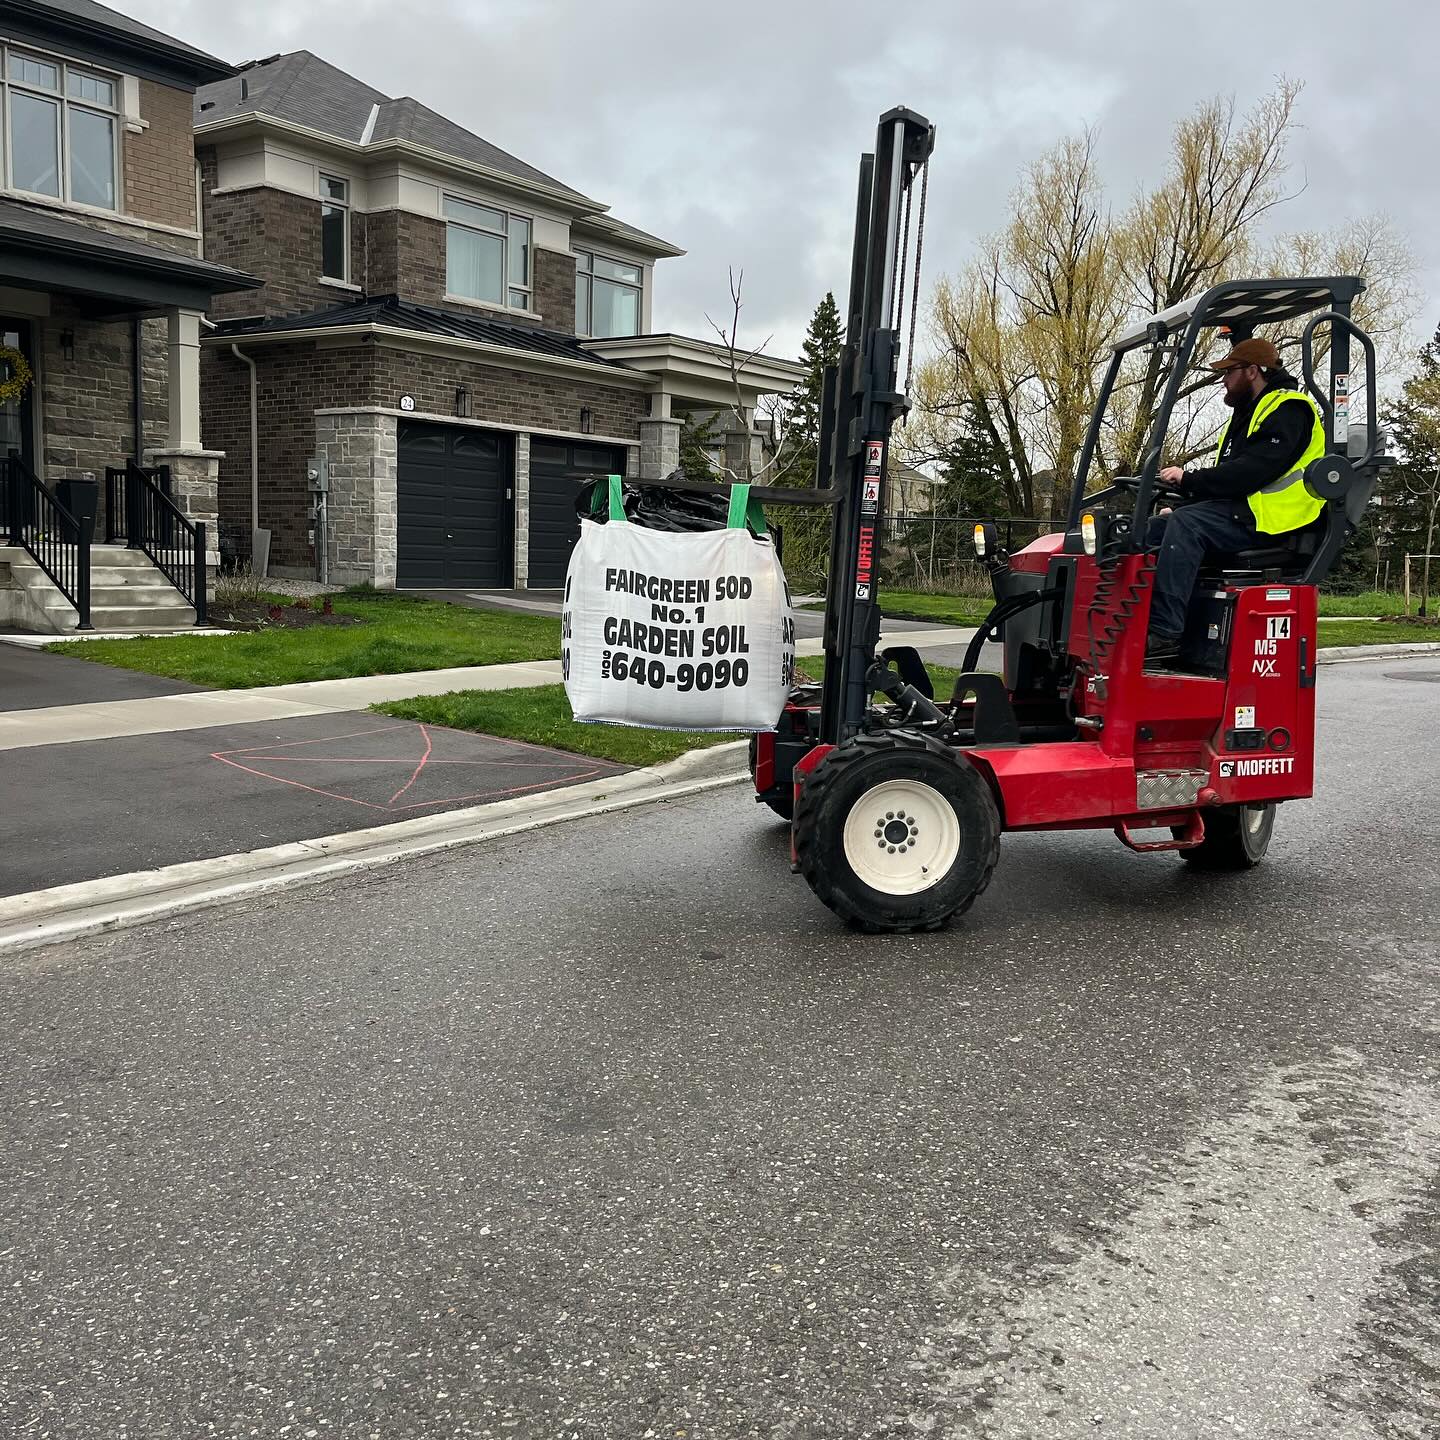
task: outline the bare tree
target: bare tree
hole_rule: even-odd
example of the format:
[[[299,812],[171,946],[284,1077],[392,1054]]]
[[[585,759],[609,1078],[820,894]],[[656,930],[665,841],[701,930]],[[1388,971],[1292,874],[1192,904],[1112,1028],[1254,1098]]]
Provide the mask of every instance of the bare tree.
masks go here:
[[[755,472],[752,465],[750,436],[753,429],[753,422],[744,405],[742,378],[745,368],[763,352],[773,338],[773,333],[748,351],[739,344],[740,317],[743,306],[743,269],[737,273],[732,266],[728,272],[731,312],[728,328],[718,323],[707,313],[705,318],[717,336],[723,351],[730,377],[733,399],[726,411],[735,418],[738,427],[745,437],[738,471],[722,465],[722,472],[733,482],[749,483],[780,468],[785,457],[785,436],[781,434],[770,459]]]
[[[1004,486],[1015,513],[1035,514],[1041,501],[1036,476],[1053,471],[1052,518],[1063,507],[1111,337],[1127,319],[1163,310],[1227,278],[1242,274],[1365,273],[1371,286],[1355,311],[1359,322],[1388,336],[1401,332],[1412,308],[1409,255],[1384,219],[1357,221],[1331,234],[1295,236],[1262,247],[1256,227],[1290,196],[1283,189],[1286,143],[1294,127],[1300,85],[1286,80],[1242,117],[1231,98],[1216,98],[1201,105],[1173,131],[1169,170],[1157,186],[1139,191],[1119,219],[1110,217],[1096,177],[1094,134],[1087,132],[1055,147],[1029,169],[1012,202],[1011,220],[958,278],[942,278],[933,291],[930,316],[934,355],[919,371],[912,445],[919,454],[942,456],[962,429],[988,436],[1006,454]],[[1166,364],[1165,351],[1138,351],[1134,368],[1123,372],[1100,438],[1097,469],[1101,475],[1132,472],[1142,459]],[[1183,382],[1168,441],[1169,459],[1186,462],[1211,448],[1223,414],[1200,355]]]

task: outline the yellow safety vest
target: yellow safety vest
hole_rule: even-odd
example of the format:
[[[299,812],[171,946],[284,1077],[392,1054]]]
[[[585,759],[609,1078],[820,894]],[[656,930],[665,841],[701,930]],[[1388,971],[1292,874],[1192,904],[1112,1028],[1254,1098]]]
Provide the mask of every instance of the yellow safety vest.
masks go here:
[[[1259,534],[1282,534],[1303,528],[1316,519],[1324,508],[1324,501],[1310,494],[1304,483],[1304,471],[1311,462],[1326,453],[1324,423],[1318,407],[1310,396],[1298,390],[1273,390],[1263,394],[1250,417],[1247,439],[1281,403],[1301,399],[1312,409],[1313,421],[1309,444],[1287,472],[1247,497]],[[1214,463],[1220,463],[1230,425],[1228,418],[1220,434]]]

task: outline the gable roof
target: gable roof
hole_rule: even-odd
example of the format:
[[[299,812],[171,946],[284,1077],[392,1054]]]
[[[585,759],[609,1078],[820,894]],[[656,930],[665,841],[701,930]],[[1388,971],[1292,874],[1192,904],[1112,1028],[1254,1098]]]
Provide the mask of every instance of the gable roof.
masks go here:
[[[195,95],[195,124],[207,126],[256,113],[303,126],[351,144],[403,141],[433,149],[444,155],[570,195],[579,204],[592,207],[596,204],[579,192],[458,125],[411,98],[393,99],[306,50],[271,57],[243,67],[236,76],[204,86]]]
[[[225,62],[95,0],[7,0],[0,8],[19,17],[63,24],[88,33],[94,38],[111,38],[132,43],[161,57],[188,63],[195,73],[195,78],[203,80],[232,73],[234,68]]]

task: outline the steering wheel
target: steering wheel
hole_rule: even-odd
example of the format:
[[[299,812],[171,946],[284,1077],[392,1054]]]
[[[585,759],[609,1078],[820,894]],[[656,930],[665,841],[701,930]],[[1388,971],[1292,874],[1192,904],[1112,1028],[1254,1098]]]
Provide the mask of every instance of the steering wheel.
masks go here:
[[[1139,477],[1129,476],[1115,476],[1109,481],[1110,487],[1137,496],[1141,485]],[[1183,492],[1179,487],[1160,480],[1157,475],[1152,485],[1152,495],[1180,496]]]

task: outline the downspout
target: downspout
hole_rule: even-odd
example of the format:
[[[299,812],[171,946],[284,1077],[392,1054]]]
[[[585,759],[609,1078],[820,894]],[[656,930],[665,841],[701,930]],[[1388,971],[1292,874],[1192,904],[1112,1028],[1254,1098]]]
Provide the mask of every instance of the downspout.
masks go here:
[[[249,403],[250,438],[250,458],[251,559],[252,572],[265,577],[268,573],[268,558],[270,535],[268,531],[261,532],[259,521],[258,406],[258,387],[256,362],[232,342],[231,353],[248,367],[250,374]]]

